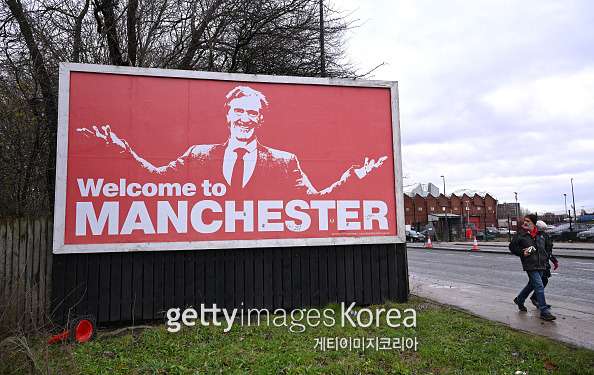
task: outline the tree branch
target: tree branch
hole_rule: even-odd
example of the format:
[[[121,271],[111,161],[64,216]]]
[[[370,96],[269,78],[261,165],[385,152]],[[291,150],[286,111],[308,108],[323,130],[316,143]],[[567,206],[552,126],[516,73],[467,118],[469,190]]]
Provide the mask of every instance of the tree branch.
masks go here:
[[[200,44],[200,40],[208,24],[213,18],[215,12],[220,6],[224,0],[215,0],[211,5],[206,11],[203,16],[201,23],[197,29],[193,29],[190,42],[187,49],[185,54],[178,66],[179,69],[187,70],[192,69],[192,61]]]

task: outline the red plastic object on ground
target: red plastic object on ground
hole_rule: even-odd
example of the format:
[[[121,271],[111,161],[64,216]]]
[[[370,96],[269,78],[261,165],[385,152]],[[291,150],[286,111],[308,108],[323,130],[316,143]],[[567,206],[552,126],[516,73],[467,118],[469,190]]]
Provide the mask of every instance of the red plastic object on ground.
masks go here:
[[[70,331],[67,331],[50,339],[45,342],[50,343],[60,342],[69,338],[70,336]]]
[[[63,333],[51,338],[52,339],[47,340],[47,343],[51,343],[60,342],[69,339],[73,342],[78,342],[80,343],[94,340],[97,336],[95,327],[96,323],[95,317],[91,315],[87,315],[74,319],[69,325],[70,329]],[[74,331],[74,335],[70,334]]]

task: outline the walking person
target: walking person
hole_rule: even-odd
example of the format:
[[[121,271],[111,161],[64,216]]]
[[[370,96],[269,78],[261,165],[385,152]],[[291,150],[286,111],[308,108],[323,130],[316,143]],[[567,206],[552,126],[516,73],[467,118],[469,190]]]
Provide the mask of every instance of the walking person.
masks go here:
[[[546,289],[548,282],[549,277],[551,277],[551,266],[549,260],[553,263],[555,271],[558,267],[558,261],[552,252],[553,245],[552,241],[546,232],[547,226],[545,222],[541,220],[536,221],[537,232],[536,241],[544,241],[545,249],[548,254],[548,259],[546,263],[546,268],[543,274],[542,279],[543,285]],[[530,300],[534,306],[539,307],[535,292],[534,291],[530,297]],[[549,308],[551,307],[548,303],[547,306]]]
[[[509,244],[510,251],[521,259],[523,270],[527,273],[529,281],[519,294],[514,300],[520,311],[528,311],[524,303],[532,291],[535,291],[541,318],[547,321],[551,321],[557,319],[550,312],[547,306],[542,278],[549,258],[546,248],[545,240],[537,240],[537,230],[536,226],[537,218],[537,214],[531,214],[524,217],[524,223]],[[550,242],[552,252],[552,241],[551,244]]]

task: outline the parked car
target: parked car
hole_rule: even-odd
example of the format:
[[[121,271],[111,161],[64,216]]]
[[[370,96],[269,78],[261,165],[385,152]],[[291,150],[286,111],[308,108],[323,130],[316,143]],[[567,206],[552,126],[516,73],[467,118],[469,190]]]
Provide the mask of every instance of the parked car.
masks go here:
[[[487,227],[486,230],[488,234],[490,234],[494,235],[499,234],[499,230],[495,227]]]
[[[586,231],[590,229],[590,225],[582,223],[572,223],[570,231],[570,225],[568,222],[567,224],[563,224],[551,230],[547,231],[548,235],[553,240],[569,241],[568,240],[576,239],[576,235],[581,232]]]
[[[594,241],[594,227],[591,228],[585,231],[583,231],[577,234],[577,239],[581,241]]]
[[[425,240],[425,236],[422,234],[416,231],[410,230],[406,230],[406,240],[410,242],[424,242]]]
[[[479,240],[484,240],[486,239],[487,241],[491,240],[495,240],[495,236],[487,231],[486,236],[484,232],[480,232],[476,234],[476,239]]]
[[[498,229],[498,233],[502,235],[507,235],[508,233],[512,235],[515,235],[516,233],[516,231],[512,230],[507,229],[509,228],[503,228],[503,227]]]

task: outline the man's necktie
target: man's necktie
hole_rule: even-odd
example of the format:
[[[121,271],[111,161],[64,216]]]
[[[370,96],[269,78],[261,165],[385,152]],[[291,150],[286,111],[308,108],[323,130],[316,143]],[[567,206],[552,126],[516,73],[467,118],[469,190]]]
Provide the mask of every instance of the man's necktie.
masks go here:
[[[243,148],[238,148],[233,151],[237,154],[237,158],[233,168],[232,176],[231,181],[231,187],[236,189],[240,189],[243,187],[244,165],[244,161],[243,157],[247,152],[247,150]]]

